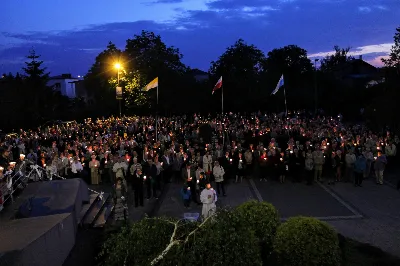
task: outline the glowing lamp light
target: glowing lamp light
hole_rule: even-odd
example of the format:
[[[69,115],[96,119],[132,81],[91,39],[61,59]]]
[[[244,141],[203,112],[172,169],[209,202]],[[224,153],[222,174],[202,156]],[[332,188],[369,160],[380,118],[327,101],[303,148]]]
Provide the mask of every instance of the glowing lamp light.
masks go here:
[[[119,63],[117,63],[113,66],[117,69],[120,69],[121,68],[121,64]]]

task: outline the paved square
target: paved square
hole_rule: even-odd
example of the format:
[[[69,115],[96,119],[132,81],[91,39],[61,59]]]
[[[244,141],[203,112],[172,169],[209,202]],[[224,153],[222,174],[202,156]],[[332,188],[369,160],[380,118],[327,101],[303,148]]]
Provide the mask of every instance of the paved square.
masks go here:
[[[168,191],[166,196],[161,205],[157,213],[157,216],[163,216],[179,218],[183,218],[183,214],[186,212],[196,213],[201,213],[202,207],[201,205],[197,205],[192,202],[190,209],[184,208],[182,200],[180,196],[180,190],[183,186],[180,184],[171,184]],[[251,200],[256,200],[257,198],[253,196],[250,187],[251,185],[247,182],[243,181],[243,183],[237,183],[239,184],[232,183],[225,185],[227,197],[219,196],[217,203],[217,208],[230,208],[235,207],[246,201]]]
[[[310,186],[308,186],[303,183],[292,183],[290,180],[283,184],[273,181],[248,180],[252,187],[257,198],[272,204],[278,209],[280,216],[284,219],[299,215],[315,217],[322,220],[343,219],[361,218],[362,216],[350,206],[323,185],[317,184]]]

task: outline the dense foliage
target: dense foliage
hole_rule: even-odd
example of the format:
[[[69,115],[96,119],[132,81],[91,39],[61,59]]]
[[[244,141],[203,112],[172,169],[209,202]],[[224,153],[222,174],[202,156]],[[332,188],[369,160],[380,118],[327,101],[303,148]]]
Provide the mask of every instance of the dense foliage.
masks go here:
[[[104,245],[100,258],[104,261],[104,265],[200,265],[270,265],[339,265],[341,261],[338,238],[334,230],[324,223],[312,218],[301,217],[289,219],[286,223],[280,224],[276,209],[270,204],[263,202],[249,201],[232,210],[219,210],[216,215],[201,222],[189,222],[164,218],[148,218],[124,228],[120,232],[109,237]],[[264,247],[267,242],[268,249]]]
[[[279,216],[277,210],[272,204],[265,202],[249,201],[238,206],[235,210],[239,217],[241,221],[245,224],[247,228],[254,232],[254,233],[261,241],[265,242],[266,247],[271,248],[272,244],[277,228],[280,223]]]
[[[290,219],[278,227],[273,246],[273,251],[278,265],[287,266],[339,266],[341,263],[341,257],[338,236],[336,232],[326,223],[310,217],[295,217]]]
[[[394,37],[394,44],[388,58],[383,59],[386,68],[377,69],[350,56],[350,48],[334,47],[335,53],[320,60],[312,62],[308,57],[306,50],[295,45],[289,45],[271,50],[266,54],[255,46],[240,39],[231,46],[216,60],[212,62],[208,73],[190,68],[182,63],[183,56],[178,48],[166,45],[160,36],[146,30],[128,40],[125,47],[122,51],[111,42],[96,58],[94,63],[85,77],[85,85],[88,95],[86,102],[79,99],[68,99],[46,86],[49,76],[38,57],[34,52],[28,56],[28,61],[22,75],[4,74],[0,80],[0,104],[7,116],[2,116],[1,127],[8,130],[21,125],[27,126],[36,125],[52,119],[79,119],[83,117],[94,117],[115,115],[119,113],[118,103],[115,99],[115,87],[119,84],[123,89],[122,114],[153,114],[157,111],[162,114],[200,112],[221,112],[221,89],[212,96],[211,91],[219,77],[223,76],[224,103],[226,111],[255,111],[262,110],[276,112],[284,111],[284,95],[285,91],[289,110],[298,109],[323,109],[327,114],[334,115],[341,113],[348,119],[357,119],[364,118],[381,127],[385,125],[395,127],[400,119],[400,113],[390,109],[400,100],[398,85],[400,81],[400,28],[397,28]],[[159,77],[159,88],[144,93],[141,89],[155,77]],[[284,88],[275,95],[270,95],[283,73],[285,81]],[[117,62],[123,67],[118,70],[114,67]],[[373,86],[369,86],[369,82],[375,82]],[[359,112],[365,108],[363,115]]]

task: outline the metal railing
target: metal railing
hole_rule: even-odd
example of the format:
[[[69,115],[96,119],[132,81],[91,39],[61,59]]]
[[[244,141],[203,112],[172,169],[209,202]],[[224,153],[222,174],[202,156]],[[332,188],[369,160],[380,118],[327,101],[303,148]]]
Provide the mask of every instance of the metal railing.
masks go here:
[[[56,179],[65,180],[66,178],[59,175],[55,173],[48,167],[44,168],[38,165],[33,162],[28,160],[24,160],[21,164],[14,168],[14,170],[5,172],[3,178],[6,182],[0,185],[0,196],[3,197],[2,203],[0,205],[0,213],[3,209],[3,205],[8,201],[14,202],[14,195],[18,190],[22,190],[27,187],[30,181],[34,182],[49,181]],[[88,188],[89,191],[99,195],[101,199],[103,196],[104,192],[99,192],[92,189]]]

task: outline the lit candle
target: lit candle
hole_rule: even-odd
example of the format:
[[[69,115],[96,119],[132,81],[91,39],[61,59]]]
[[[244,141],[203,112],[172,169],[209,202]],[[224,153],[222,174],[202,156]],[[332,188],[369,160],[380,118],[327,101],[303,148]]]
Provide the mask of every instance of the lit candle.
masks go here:
[[[147,177],[145,176],[143,178],[145,181]]]

